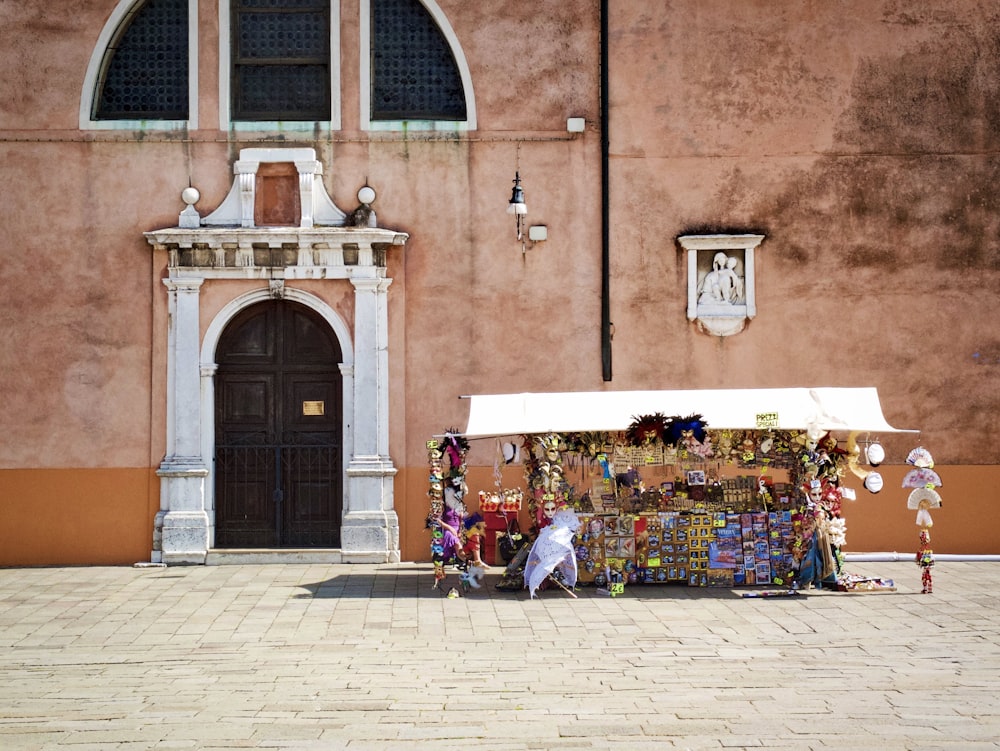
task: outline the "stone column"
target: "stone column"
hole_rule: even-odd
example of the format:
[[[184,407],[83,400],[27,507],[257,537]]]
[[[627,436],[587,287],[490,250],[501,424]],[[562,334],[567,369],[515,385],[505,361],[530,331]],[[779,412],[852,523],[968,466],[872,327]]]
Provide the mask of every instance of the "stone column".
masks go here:
[[[698,295],[697,288],[698,284],[697,275],[697,250],[693,248],[687,248],[688,295],[687,317],[690,321],[694,321],[698,319],[697,301]]]
[[[355,359],[353,413],[353,444],[347,471],[347,493],[342,531],[342,549],[344,562],[396,562],[400,561],[398,519],[394,510],[393,481],[396,471],[388,452],[389,406],[387,293],[391,280],[377,277],[350,279],[355,288]]]
[[[200,398],[201,402],[201,452],[207,472],[204,496],[204,506],[208,519],[209,526],[208,530],[207,547],[214,547],[215,531],[215,492],[214,488],[215,476],[214,462],[215,448],[215,417],[214,413],[215,395],[215,377],[219,366],[215,363],[203,363],[200,368],[201,384]]]
[[[753,319],[756,315],[757,311],[756,307],[755,284],[755,252],[756,244],[752,244],[745,248],[744,269],[744,277],[745,298],[747,309],[747,319]]]
[[[205,507],[205,483],[208,472],[202,453],[201,440],[201,374],[199,364],[199,291],[203,279],[183,280],[168,279],[163,281],[169,290],[169,317],[167,361],[167,453],[157,472],[161,480],[161,507],[155,521],[153,561],[167,563],[204,563],[208,547],[209,522]]]

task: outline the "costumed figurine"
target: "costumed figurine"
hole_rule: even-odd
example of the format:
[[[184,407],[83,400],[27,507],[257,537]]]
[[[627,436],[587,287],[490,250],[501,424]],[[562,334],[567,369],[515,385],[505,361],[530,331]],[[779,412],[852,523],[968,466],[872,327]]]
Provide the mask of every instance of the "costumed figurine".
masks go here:
[[[530,597],[534,598],[537,591],[544,581],[551,581],[575,598],[572,588],[576,585],[578,573],[576,553],[573,543],[574,538],[580,527],[580,522],[575,512],[567,505],[562,505],[555,513],[551,523],[540,531],[528,554],[524,574],[524,586],[529,589]]]
[[[549,525],[552,521],[557,509],[557,505],[555,498],[552,494],[547,494],[543,499],[543,504],[537,508],[536,515],[536,529],[540,531]]]
[[[833,525],[834,520],[840,519],[840,488],[828,481],[813,478],[802,489],[806,497],[806,503],[800,515],[800,536],[794,552],[797,566],[796,586],[835,586],[839,572],[839,564],[835,542],[844,536],[843,524]]]
[[[459,576],[463,587],[467,592],[470,587],[474,589],[480,588],[486,572],[486,566],[481,557],[482,538],[485,532],[485,521],[481,514],[475,513],[464,520],[465,541],[459,552],[459,557],[464,562],[466,570]]]
[[[761,476],[758,480],[758,503],[765,512],[770,510],[774,500],[773,489],[773,480],[767,477]]]
[[[931,570],[934,565],[934,557],[930,542],[930,533],[928,529],[922,529],[919,536],[920,545],[916,554],[916,563],[921,569],[922,594],[927,594],[932,593],[933,587]]]
[[[816,460],[819,476],[835,482],[839,477],[842,464],[841,460],[846,457],[847,451],[838,447],[838,441],[832,434],[827,433],[820,438],[816,451]]]

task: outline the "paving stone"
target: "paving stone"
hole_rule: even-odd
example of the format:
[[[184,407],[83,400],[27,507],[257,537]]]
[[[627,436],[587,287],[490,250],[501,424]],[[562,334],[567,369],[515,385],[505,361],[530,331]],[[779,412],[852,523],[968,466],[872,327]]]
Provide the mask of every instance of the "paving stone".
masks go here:
[[[65,749],[365,749],[418,751],[460,744],[505,751],[540,749],[794,749],[804,751],[1000,750],[1000,597],[1000,563],[942,561],[935,569],[936,595],[919,595],[919,572],[911,563],[850,564],[853,572],[896,579],[898,592],[866,595],[811,591],[797,598],[742,599],[740,590],[703,590],[672,586],[631,587],[614,600],[582,588],[575,600],[556,590],[535,599],[486,587],[454,601],[433,590],[431,566],[293,565],[204,567],[0,569],[0,749]]]

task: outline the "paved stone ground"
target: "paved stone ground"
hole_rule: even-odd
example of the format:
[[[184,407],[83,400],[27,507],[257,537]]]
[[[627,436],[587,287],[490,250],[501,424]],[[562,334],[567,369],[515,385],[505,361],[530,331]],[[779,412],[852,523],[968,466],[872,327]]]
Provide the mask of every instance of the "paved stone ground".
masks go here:
[[[583,588],[577,600],[551,589],[535,600],[489,587],[452,601],[433,590],[430,566],[280,565],[132,569],[127,567],[0,569],[0,749],[377,749],[381,751],[436,749],[816,749],[900,751],[1000,749],[1000,563],[938,562],[933,595],[920,595],[919,569],[912,563],[849,563],[850,572],[894,578],[898,592],[873,594],[815,592],[791,598],[748,599],[739,590],[701,590],[669,585],[633,586],[614,600]]]

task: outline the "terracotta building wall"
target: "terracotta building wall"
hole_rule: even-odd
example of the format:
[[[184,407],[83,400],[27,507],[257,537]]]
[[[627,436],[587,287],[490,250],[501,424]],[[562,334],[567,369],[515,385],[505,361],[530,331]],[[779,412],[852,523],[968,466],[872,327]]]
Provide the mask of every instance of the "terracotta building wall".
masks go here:
[[[391,450],[404,559],[427,558],[425,440],[448,427],[463,427],[468,407],[460,394],[523,391],[827,385],[878,387],[889,422],[921,433],[885,439],[888,478],[916,441],[932,450],[947,485],[934,542],[941,552],[1000,552],[996,499],[1000,465],[997,377],[1000,355],[1000,258],[996,197],[1000,50],[995,33],[1000,10],[980,0],[844,0],[834,3],[728,0],[637,3],[609,0],[611,315],[614,325],[612,382],[603,382],[600,351],[601,223],[599,101],[599,3],[589,0],[438,2],[462,46],[475,88],[479,130],[458,138],[363,133],[358,130],[357,3],[342,2],[342,132],[265,141],[218,130],[216,3],[200,2],[199,128],[174,133],[79,131],[77,118],[84,72],[113,0],[78,2],[70,19],[50,4],[34,0],[0,7],[4,36],[0,141],[5,219],[0,251],[6,294],[0,297],[0,437],[0,564],[126,562],[147,558],[159,491],[154,472],[164,453],[166,302],[163,260],[152,253],[141,232],[175,225],[189,180],[201,190],[203,214],[226,197],[239,148],[264,144],[315,147],[332,200],[349,211],[364,180],[376,188],[379,224],[409,233],[406,248],[389,252]],[[686,319],[686,267],[676,236],[713,231],[755,231],[767,235],[757,255],[757,316],[741,334],[723,339],[699,333]],[[902,495],[888,479],[886,490],[848,511],[850,549],[901,550],[916,538]],[[524,182],[530,224],[546,224],[550,239],[523,251],[505,208],[516,169]],[[491,482],[488,450],[473,468],[474,490]],[[567,117],[585,117],[585,133],[567,134]],[[331,301],[348,315],[350,301]]]

